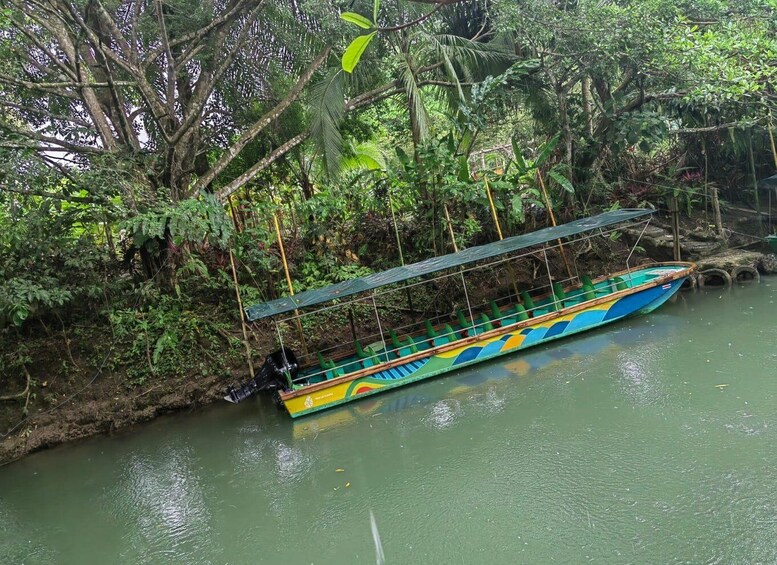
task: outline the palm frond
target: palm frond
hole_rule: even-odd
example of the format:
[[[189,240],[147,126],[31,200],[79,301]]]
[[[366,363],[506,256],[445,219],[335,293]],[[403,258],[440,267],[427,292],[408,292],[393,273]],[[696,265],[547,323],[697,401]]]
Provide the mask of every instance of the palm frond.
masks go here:
[[[419,139],[423,140],[428,136],[429,128],[429,121],[428,114],[421,95],[415,75],[408,60],[408,64],[404,65],[400,68],[400,79],[403,85],[411,114],[412,121],[415,125]]]
[[[495,42],[480,42],[448,34],[430,35],[428,44],[433,56],[439,59],[453,61],[460,67],[462,75],[469,81],[473,81],[478,76],[482,76],[486,74],[493,74],[494,67],[508,65],[515,60],[515,55],[509,48],[507,42],[502,40]]]
[[[342,161],[342,171],[366,170],[370,171],[385,170],[387,166],[387,162],[386,157],[377,143],[370,141],[366,141],[351,147],[350,155]]]
[[[345,102],[343,90],[343,70],[336,68],[331,68],[324,77],[311,88],[310,97],[310,104],[314,115],[311,125],[311,134],[319,154],[323,160],[324,168],[328,175],[334,177],[338,174],[342,158],[343,140],[340,127],[345,111]]]

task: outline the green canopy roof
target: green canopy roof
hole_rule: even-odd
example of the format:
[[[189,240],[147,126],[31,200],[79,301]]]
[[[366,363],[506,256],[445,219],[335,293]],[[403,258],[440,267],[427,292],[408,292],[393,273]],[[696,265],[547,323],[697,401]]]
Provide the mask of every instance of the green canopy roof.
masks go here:
[[[653,213],[651,209],[620,209],[573,221],[559,226],[546,228],[526,234],[507,238],[500,241],[465,249],[459,252],[424,260],[413,264],[397,267],[381,272],[339,283],[319,289],[305,291],[293,296],[288,296],[246,308],[247,320],[252,321],[331,301],[437,272],[488,259],[530,247],[631,220]]]

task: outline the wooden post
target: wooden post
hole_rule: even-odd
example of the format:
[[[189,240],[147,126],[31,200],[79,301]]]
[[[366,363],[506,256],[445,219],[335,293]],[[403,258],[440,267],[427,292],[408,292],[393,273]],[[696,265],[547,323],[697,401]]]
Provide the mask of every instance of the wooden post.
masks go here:
[[[719,236],[723,236],[723,229],[720,208],[718,196],[718,191],[716,186],[710,187],[711,191],[712,205],[713,210],[716,229]]]
[[[536,174],[539,183],[543,194],[548,212],[553,226],[556,227],[557,225],[547,191],[539,169],[537,169]],[[572,272],[567,258],[565,250],[561,241],[561,239],[558,239],[559,249],[567,271],[569,278],[573,278]]]
[[[283,243],[281,236],[277,213],[273,213],[273,217],[275,230],[278,242],[287,283],[289,290],[290,296],[294,296],[294,292],[293,288]],[[299,316],[299,311],[295,308],[294,313],[296,325],[303,349],[304,356],[308,354],[308,352],[303,330]]]
[[[761,212],[760,199],[758,188],[758,181],[756,172],[752,142],[752,134],[751,130],[748,134],[748,148],[750,165],[752,177],[755,202],[756,209],[758,216],[759,233],[763,233],[763,220]]]
[[[254,367],[252,361],[252,354],[248,338],[244,311],[239,288],[234,257],[231,247],[229,249],[229,255],[235,291],[236,296],[239,308],[243,338],[243,342],[245,347],[247,362],[251,379],[255,377]]]
[[[671,221],[673,237],[673,257],[675,261],[680,261],[681,259],[679,224],[679,205],[677,197],[673,197],[668,204],[671,217]]]
[[[775,167],[777,170],[777,148],[775,145],[775,141],[773,131],[773,126],[772,121],[771,114],[770,112],[768,126],[768,131],[770,140],[770,144],[773,158]]]

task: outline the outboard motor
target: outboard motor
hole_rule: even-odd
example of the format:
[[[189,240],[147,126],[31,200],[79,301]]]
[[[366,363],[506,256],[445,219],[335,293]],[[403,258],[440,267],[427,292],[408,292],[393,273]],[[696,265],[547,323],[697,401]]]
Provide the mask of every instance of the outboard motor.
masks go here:
[[[296,356],[292,350],[284,347],[283,349],[274,352],[267,357],[263,365],[254,378],[241,385],[236,386],[230,385],[227,389],[227,393],[224,399],[233,403],[238,403],[262,390],[275,389],[290,390],[290,380],[295,378],[299,370],[299,366]]]

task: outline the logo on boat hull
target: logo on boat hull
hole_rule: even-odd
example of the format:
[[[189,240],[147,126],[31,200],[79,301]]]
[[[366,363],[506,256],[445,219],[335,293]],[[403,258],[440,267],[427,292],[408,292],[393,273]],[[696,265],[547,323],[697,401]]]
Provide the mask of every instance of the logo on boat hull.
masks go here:
[[[314,404],[312,397],[309,395],[305,398],[304,405],[306,409],[308,409],[312,408]]]

